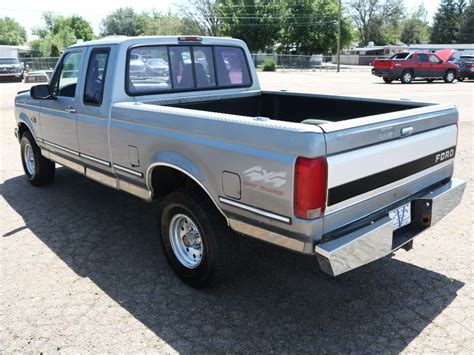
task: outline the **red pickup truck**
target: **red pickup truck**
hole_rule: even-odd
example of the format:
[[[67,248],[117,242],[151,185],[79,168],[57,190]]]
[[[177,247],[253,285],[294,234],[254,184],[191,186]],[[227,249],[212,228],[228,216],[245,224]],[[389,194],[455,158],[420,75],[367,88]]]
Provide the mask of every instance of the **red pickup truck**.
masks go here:
[[[443,50],[435,54],[423,52],[414,52],[400,53],[396,54],[389,59],[374,60],[373,65],[372,74],[382,78],[386,83],[390,83],[395,80],[399,80],[405,84],[409,84],[416,78],[422,78],[430,82],[436,79],[442,79],[447,83],[451,83],[456,79],[459,68],[456,64],[447,62],[450,56],[451,50]]]

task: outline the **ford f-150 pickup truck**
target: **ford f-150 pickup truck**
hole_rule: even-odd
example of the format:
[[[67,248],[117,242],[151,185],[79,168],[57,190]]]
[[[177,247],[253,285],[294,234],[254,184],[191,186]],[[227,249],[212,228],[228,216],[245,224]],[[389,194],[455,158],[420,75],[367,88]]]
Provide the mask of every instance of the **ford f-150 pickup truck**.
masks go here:
[[[372,74],[379,77],[382,77],[385,83],[390,83],[395,80],[399,80],[404,84],[410,84],[416,78],[426,79],[429,83],[437,79],[442,79],[447,83],[452,83],[456,78],[459,67],[455,64],[446,61],[454,51],[444,50],[435,54],[422,52],[400,53],[396,54],[389,59],[384,59],[374,60],[373,65]],[[437,55],[448,55],[445,61]]]
[[[21,157],[26,177],[35,187],[53,182],[56,162],[103,184],[159,204],[160,238],[167,258],[176,274],[189,285],[198,288],[213,284],[233,272],[238,260],[240,235],[247,235],[302,253],[316,256],[321,270],[336,276],[388,255],[402,247],[409,249],[415,236],[434,225],[460,203],[466,183],[452,177],[456,150],[458,113],[455,106],[404,101],[370,99],[261,90],[249,51],[243,42],[237,39],[188,36],[184,37],[146,37],[105,39],[74,45],[64,50],[48,85],[38,85],[16,96],[16,132],[21,148]],[[167,65],[167,70],[141,70],[136,58],[158,59]]]

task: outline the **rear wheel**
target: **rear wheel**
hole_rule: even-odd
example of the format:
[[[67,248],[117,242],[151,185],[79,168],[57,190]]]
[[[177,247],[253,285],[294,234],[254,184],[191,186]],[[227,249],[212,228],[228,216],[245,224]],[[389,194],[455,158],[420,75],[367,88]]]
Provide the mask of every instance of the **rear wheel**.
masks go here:
[[[390,78],[383,78],[384,82],[388,84],[392,83],[394,79]]]
[[[41,152],[32,135],[28,130],[21,136],[21,156],[23,168],[28,181],[35,186],[40,186],[49,184],[54,181],[55,171],[55,163],[42,156]]]
[[[239,247],[239,241],[237,235],[228,227],[224,218],[219,212],[205,193],[196,188],[186,188],[173,192],[165,197],[160,204],[161,222],[161,240],[167,258],[172,268],[178,277],[193,288],[202,288],[219,283],[232,274],[238,265]]]
[[[459,78],[457,80],[460,82],[462,82],[466,79],[464,78]]]
[[[427,79],[427,82],[430,83],[434,82],[435,79],[429,78],[431,79]]]
[[[448,70],[443,78],[446,84],[447,83],[453,83],[456,78],[456,75],[454,71],[450,70],[449,71]]]
[[[413,79],[413,75],[411,71],[404,71],[401,78],[401,82],[404,84],[409,84],[411,83]]]

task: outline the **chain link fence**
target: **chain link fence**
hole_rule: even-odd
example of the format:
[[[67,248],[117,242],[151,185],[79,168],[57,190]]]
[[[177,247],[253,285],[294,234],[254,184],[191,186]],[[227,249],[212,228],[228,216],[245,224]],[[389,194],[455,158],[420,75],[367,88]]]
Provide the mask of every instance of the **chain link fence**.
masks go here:
[[[336,56],[314,55],[295,55],[271,53],[272,54],[252,53],[252,58],[255,66],[257,67],[267,60],[273,60],[276,64],[278,69],[309,70],[335,70],[337,61]],[[54,69],[59,57],[24,57],[18,59],[26,65],[28,65],[29,71],[41,71]],[[344,69],[352,69],[357,70],[357,66],[371,65],[372,60],[377,56],[367,56],[341,55],[341,65],[346,66]],[[364,70],[361,66],[360,70]]]
[[[37,71],[50,70],[54,69],[54,68],[56,64],[59,59],[59,57],[22,57],[24,58],[19,58],[19,61],[24,63],[25,67],[28,66],[29,71]]]

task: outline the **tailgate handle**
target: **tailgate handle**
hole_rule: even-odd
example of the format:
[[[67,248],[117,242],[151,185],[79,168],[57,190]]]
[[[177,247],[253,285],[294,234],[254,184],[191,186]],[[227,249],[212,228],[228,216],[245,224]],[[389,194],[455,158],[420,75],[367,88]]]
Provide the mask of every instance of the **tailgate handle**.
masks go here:
[[[414,129],[411,125],[410,127],[405,127],[401,129],[401,135],[402,137],[405,136],[411,135],[413,133]]]

